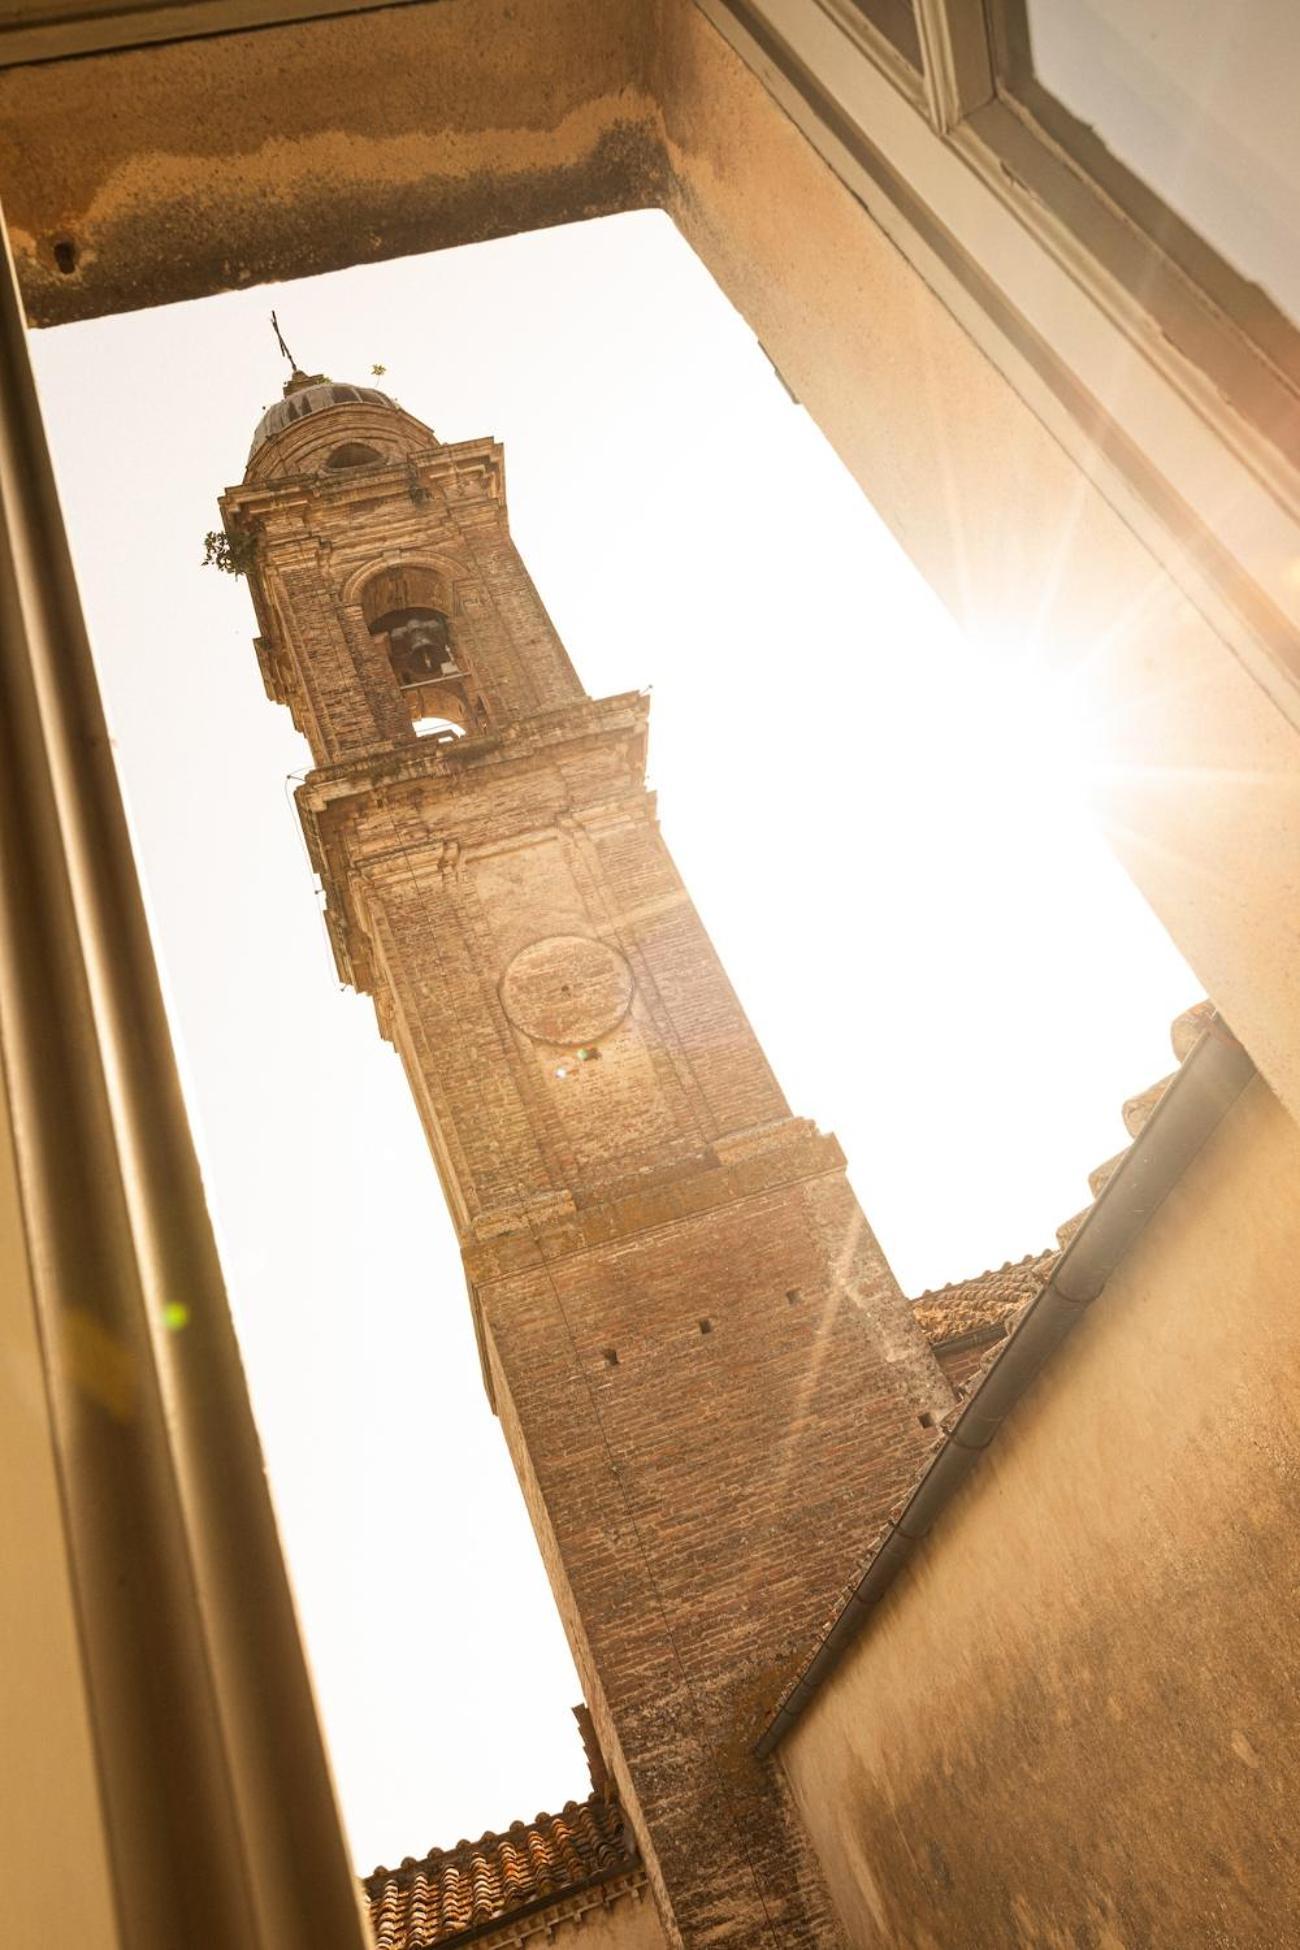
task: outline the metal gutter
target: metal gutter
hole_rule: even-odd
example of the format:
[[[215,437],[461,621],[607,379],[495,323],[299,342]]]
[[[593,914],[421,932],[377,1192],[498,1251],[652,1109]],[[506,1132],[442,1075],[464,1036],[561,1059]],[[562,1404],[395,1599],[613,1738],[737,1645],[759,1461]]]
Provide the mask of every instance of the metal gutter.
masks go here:
[[[1071,1333],[1156,1210],[1253,1077],[1256,1065],[1219,1018],[1213,1017],[1043,1286],[1011,1333],[1002,1352],[967,1401],[840,1612],[754,1747],[760,1760],[771,1754],[836,1665],[1046,1362]]]

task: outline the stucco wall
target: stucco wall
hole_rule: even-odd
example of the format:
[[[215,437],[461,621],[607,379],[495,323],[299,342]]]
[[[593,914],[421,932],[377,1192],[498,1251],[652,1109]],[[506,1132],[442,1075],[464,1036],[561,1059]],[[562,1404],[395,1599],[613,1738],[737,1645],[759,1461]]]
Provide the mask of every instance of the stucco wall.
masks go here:
[[[638,1897],[626,1896],[610,1907],[587,1911],[573,1930],[557,1930],[555,1941],[562,1944],[572,1943],[572,1950],[665,1950],[666,1941],[653,1902],[647,1892]]]
[[[1295,1626],[1300,1564],[1300,1329],[1295,1303],[1300,1246],[1300,1132],[1258,1080],[1191,1167],[1071,1339],[1051,1363],[783,1747],[781,1757],[855,1945],[964,1950],[1277,1945],[1291,1939],[1300,1899],[1300,1803],[1295,1778],[1300,1642]]]
[[[479,1939],[482,1950],[540,1950],[543,1945],[563,1945],[565,1950],[668,1950],[668,1942],[650,1894],[642,1881],[633,1886],[606,1887],[603,1897],[590,1901],[590,1892],[511,1919]]]
[[[658,201],[658,117],[643,83],[653,19],[645,0],[436,0],[299,23],[0,71],[0,192],[31,318],[43,325],[511,233]]]

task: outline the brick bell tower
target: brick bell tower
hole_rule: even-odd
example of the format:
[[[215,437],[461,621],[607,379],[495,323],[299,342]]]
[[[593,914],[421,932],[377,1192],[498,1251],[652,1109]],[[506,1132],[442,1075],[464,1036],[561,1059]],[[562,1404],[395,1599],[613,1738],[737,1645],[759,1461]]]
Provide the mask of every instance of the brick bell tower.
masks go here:
[[[806,1649],[930,1442],[925,1427],[952,1399],[847,1183],[837,1142],[791,1114],[664,845],[644,778],[648,707],[645,696],[587,697],[508,531],[501,446],[487,438],[448,445],[378,392],[296,374],[258,427],[244,483],[221,503],[234,556],[250,573],[265,686],[309,740],[316,766],[297,796],[343,979],[373,996],[380,1026],[404,1061],[462,1248],[487,1390],[505,1433],[603,1745],[645,1858],[670,1942],[788,1950],[843,1941],[776,1771],[753,1760],[752,1743],[796,1655]]]

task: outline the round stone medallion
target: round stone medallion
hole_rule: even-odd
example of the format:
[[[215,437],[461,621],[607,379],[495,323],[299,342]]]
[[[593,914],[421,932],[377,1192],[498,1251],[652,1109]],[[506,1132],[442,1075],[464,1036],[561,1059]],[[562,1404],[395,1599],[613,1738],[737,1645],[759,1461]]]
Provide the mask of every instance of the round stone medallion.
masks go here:
[[[624,957],[604,942],[581,936],[566,935],[540,939],[518,952],[501,978],[500,990],[504,1009],[513,1024],[533,1040],[563,1045],[591,1043],[617,1026],[629,1008],[633,989],[632,973]]]

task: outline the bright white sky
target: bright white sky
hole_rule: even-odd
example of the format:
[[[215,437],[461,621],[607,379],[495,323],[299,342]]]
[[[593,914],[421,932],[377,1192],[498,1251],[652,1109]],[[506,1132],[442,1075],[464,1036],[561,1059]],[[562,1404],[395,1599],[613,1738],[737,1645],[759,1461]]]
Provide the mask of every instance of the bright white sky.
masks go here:
[[[1199,988],[1088,823],[1061,707],[1051,743],[1031,645],[967,646],[667,218],[643,213],[37,335],[33,348],[226,1268],[358,1868],[451,1843],[586,1793],[585,1765],[567,1711],[579,1692],[496,1423],[485,1405],[455,1243],[396,1056],[378,1037],[370,1004],[338,989],[286,781],[309,764],[305,746],[260,688],[247,588],[198,564],[221,488],[240,479],[253,426],[285,377],[266,319],[272,301],[302,365],[361,383],[383,362],[386,388],[446,438],[502,437],[514,534],[590,693],[654,686],[651,763],[668,840],[794,1107],[840,1135],[861,1201],[911,1293],[1042,1247],[1087,1198],[1086,1173],[1125,1143],[1119,1104],[1172,1067],[1167,1024]]]

